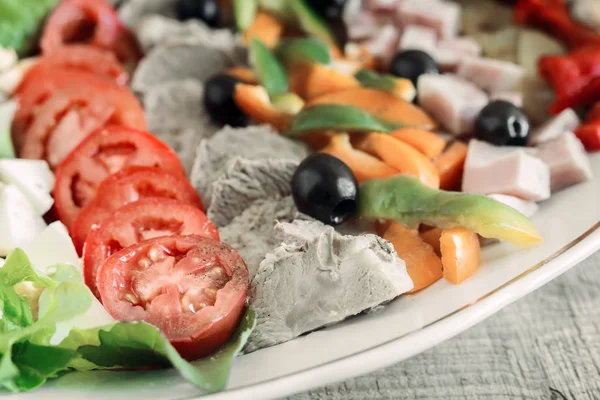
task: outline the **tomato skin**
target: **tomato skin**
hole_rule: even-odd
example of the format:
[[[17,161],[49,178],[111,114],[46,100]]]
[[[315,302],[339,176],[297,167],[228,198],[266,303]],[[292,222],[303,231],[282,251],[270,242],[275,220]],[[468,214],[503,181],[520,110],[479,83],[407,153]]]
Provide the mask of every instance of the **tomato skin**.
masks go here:
[[[67,228],[71,228],[73,220],[81,208],[95,197],[98,185],[108,176],[126,167],[135,165],[161,168],[175,174],[185,176],[185,172],[181,163],[176,154],[165,144],[153,135],[147,132],[116,126],[110,126],[94,132],[81,142],[57,168],[55,185],[53,191],[56,211],[59,218]]]
[[[71,230],[71,236],[76,249],[81,254],[86,238],[93,226],[99,224],[114,211],[125,205],[144,198],[168,198],[192,205],[204,211],[202,200],[188,180],[181,176],[161,169],[149,167],[132,166],[124,169],[108,177],[99,185],[96,198],[82,208],[73,222]]]
[[[103,263],[98,271],[97,284],[103,304],[107,310],[116,320],[135,321],[144,320],[158,327],[185,359],[192,360],[209,355],[227,342],[239,322],[245,307],[248,287],[248,270],[242,258],[229,245],[209,239],[196,236],[171,236],[148,240],[126,248],[114,254]],[[218,286],[213,303],[191,312],[182,307],[182,303],[188,291],[182,296],[172,283],[179,271]],[[227,283],[219,282],[211,277],[216,267],[221,268],[227,276]],[[148,287],[141,284],[154,289],[154,296],[148,300],[141,299]],[[190,281],[179,280],[178,286],[185,286],[184,290],[194,289],[194,286],[185,285]],[[141,292],[136,292],[136,288],[140,288]],[[156,261],[150,260],[154,255]]]

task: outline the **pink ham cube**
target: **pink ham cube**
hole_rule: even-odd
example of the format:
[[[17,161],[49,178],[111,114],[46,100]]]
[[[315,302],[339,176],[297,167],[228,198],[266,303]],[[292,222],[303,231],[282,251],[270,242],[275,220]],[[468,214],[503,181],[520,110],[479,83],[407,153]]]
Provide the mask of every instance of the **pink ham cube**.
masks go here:
[[[442,75],[424,75],[419,78],[418,85],[418,97],[419,105],[443,125],[444,128],[454,135],[460,135],[472,132],[475,120],[481,110],[488,102],[488,98],[486,94],[474,85],[454,75],[448,74]]]
[[[437,36],[435,30],[424,26],[414,25],[409,25],[404,28],[400,41],[399,48],[401,50],[420,50],[432,55],[435,51],[437,42]]]
[[[487,196],[499,202],[509,206],[515,209],[524,215],[529,218],[531,217],[538,211],[539,207],[537,203],[530,201],[526,201],[513,196],[498,194],[491,194]]]
[[[461,37],[457,38],[449,38],[440,40],[433,54],[437,62],[442,70],[455,70],[463,59],[466,57],[479,57],[482,52],[482,48],[475,40],[470,37]]]
[[[522,85],[526,75],[526,70],[521,66],[510,62],[489,58],[467,57],[460,63],[457,71],[457,75],[473,83],[482,89],[490,93],[519,90]]]
[[[451,38],[456,36],[460,27],[461,7],[457,3],[449,1],[431,0],[418,0],[408,1],[404,0],[397,8],[397,17],[399,22],[402,26],[413,25],[420,25],[429,27],[435,30],[439,38]]]
[[[377,18],[372,14],[367,12],[363,12],[350,18],[346,25],[347,27],[348,38],[353,41],[363,40],[368,39],[372,37],[376,34],[380,27]]]
[[[552,118],[536,129],[532,132],[529,141],[529,145],[537,145],[557,138],[564,133],[568,131],[575,131],[579,126],[581,122],[579,118],[573,109],[568,108]]]
[[[511,103],[517,107],[521,108],[523,105],[523,93],[519,91],[508,91],[504,92],[500,92],[494,93],[490,95],[490,101],[497,100],[501,100],[506,101]]]
[[[372,10],[376,12],[391,12],[395,11],[399,4],[404,1],[411,1],[409,0],[365,0],[365,5],[367,9]]]
[[[389,24],[381,28],[377,34],[365,43],[366,48],[368,49],[373,56],[382,61],[384,65],[387,65],[391,60],[395,54],[397,49],[400,36],[398,29],[393,24]]]

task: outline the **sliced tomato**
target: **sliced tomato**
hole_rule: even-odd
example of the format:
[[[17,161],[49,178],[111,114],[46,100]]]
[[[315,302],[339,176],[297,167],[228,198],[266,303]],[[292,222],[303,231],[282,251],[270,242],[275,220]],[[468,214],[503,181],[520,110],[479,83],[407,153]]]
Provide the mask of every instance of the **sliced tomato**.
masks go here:
[[[170,199],[158,198],[147,198],[125,205],[113,213],[90,231],[85,244],[83,257],[85,282],[95,295],[100,297],[96,287],[96,276],[97,270],[104,260],[114,253],[126,247],[145,240],[163,236],[182,235],[196,235],[213,239],[219,240],[218,230],[202,211],[195,206]]]
[[[184,169],[176,154],[165,144],[153,135],[146,132],[115,126],[111,126],[94,132],[81,142],[58,167],[56,171],[56,179],[53,192],[55,201],[55,206],[59,219],[70,229],[73,220],[81,208],[95,197],[98,186],[104,179],[128,166],[147,166],[161,168],[173,173],[185,176]]]
[[[115,319],[129,321],[146,321],[158,327],[185,359],[192,360],[209,355],[227,342],[237,325],[244,309],[248,287],[248,270],[243,260],[237,252],[226,244],[197,236],[172,236],[153,239],[128,247],[114,254],[104,262],[98,270],[97,285],[104,306]]]
[[[28,71],[21,84],[21,87],[29,83],[34,82],[33,84],[39,83],[39,79],[37,75],[42,73],[41,70],[53,70],[58,68],[62,69],[79,70],[90,72],[96,75],[113,81],[118,85],[123,86],[127,84],[128,79],[128,75],[117,59],[114,54],[109,51],[88,45],[81,45],[75,44],[58,48],[54,51],[41,57],[34,67]]]
[[[121,62],[128,63],[139,60],[140,52],[134,37],[122,24],[117,13],[111,5],[104,0],[64,0],[52,13],[45,27],[41,41],[42,54],[50,54],[66,45],[77,43],[82,44],[87,44],[114,52]]]
[[[19,153],[22,158],[47,160],[53,170],[88,134],[106,125],[117,125],[131,128],[142,129],[146,128],[143,110],[136,97],[126,89],[102,82],[96,81],[83,81],[78,84],[71,83],[57,89],[36,111],[25,134],[22,148]]]
[[[133,166],[124,169],[108,177],[99,185],[97,197],[83,207],[74,220],[71,229],[71,236],[77,251],[81,254],[83,246],[89,232],[120,207],[144,198],[165,198],[174,199],[184,203],[190,204],[204,211],[204,207],[200,197],[185,177],[157,168]]]

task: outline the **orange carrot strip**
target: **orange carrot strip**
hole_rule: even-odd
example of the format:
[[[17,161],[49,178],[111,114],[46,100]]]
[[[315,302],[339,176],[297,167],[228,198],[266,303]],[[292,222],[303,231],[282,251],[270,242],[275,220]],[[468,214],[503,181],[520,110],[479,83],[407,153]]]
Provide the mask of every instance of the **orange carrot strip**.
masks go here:
[[[431,246],[423,241],[417,232],[408,229],[397,223],[392,223],[383,236],[383,238],[391,242],[396,250],[398,256],[404,260],[406,264],[407,271],[413,282],[414,288],[409,293],[413,293],[423,289],[429,286],[442,278],[443,274],[442,269],[442,262],[436,254]]]
[[[435,133],[433,132],[420,129],[410,128],[403,128],[389,133],[389,135],[394,137],[410,145],[425,155],[430,158],[434,158],[440,155],[446,146],[446,141]]]
[[[245,67],[233,67],[226,70],[225,73],[238,79],[244,83],[252,85],[258,85],[258,80],[256,75],[252,69]]]
[[[259,11],[256,16],[251,26],[243,34],[244,41],[248,44],[254,38],[258,39],[266,45],[267,47],[272,48],[276,46],[280,39],[284,30],[284,26],[282,22],[273,16],[267,13]]]
[[[427,243],[431,245],[437,255],[440,256],[441,254],[440,244],[440,240],[442,232],[442,229],[438,228],[433,228],[426,231],[420,233],[421,238]]]
[[[262,86],[254,86],[239,83],[235,86],[234,99],[239,108],[252,119],[257,122],[270,124],[280,131],[284,131],[292,117],[291,115],[284,113],[273,106],[269,99],[267,92]]]
[[[329,143],[321,152],[335,156],[344,162],[353,172],[359,183],[368,179],[379,178],[383,178],[395,175],[399,173],[399,171],[387,165],[373,156],[353,148],[350,142],[349,134],[341,133],[332,136]]]
[[[454,284],[459,284],[474,274],[481,264],[481,251],[478,236],[474,233],[463,228],[454,228],[445,230],[441,233],[440,245],[442,257],[443,271],[443,275],[446,280]]]
[[[351,88],[359,87],[360,83],[352,76],[340,72],[319,64],[301,64],[291,67],[288,72],[288,76],[290,83],[290,89],[304,99],[309,100],[331,93],[339,92]]]
[[[456,141],[450,145],[451,146],[435,160],[435,164],[440,176],[440,188],[446,190],[459,190],[461,186],[464,164],[467,156],[468,146],[461,142]]]
[[[356,148],[378,157],[385,163],[403,173],[409,174],[418,178],[425,184],[434,188],[439,188],[439,175],[432,161],[415,149],[407,144],[393,137],[386,134],[376,133],[371,133],[367,135],[360,137],[356,140]]]

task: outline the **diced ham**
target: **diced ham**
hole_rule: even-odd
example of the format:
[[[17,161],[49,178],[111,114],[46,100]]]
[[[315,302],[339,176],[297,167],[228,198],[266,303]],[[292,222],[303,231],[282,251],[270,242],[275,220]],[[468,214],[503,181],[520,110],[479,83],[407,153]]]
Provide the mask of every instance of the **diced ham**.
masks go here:
[[[551,193],[550,188],[550,169],[547,164],[538,158],[527,153],[524,147],[497,147],[478,140],[471,140],[464,169],[462,190],[469,193],[490,194],[503,194],[517,197],[523,200],[532,201],[541,201],[549,198]]]
[[[458,38],[449,38],[440,40],[433,54],[437,62],[443,70],[455,70],[463,59],[470,56],[475,57],[479,57],[482,52],[482,48],[472,37],[462,37]]]
[[[572,132],[566,132],[554,139],[543,143],[539,147],[539,157],[550,166],[551,191],[555,192],[587,180],[591,179],[593,175],[590,161],[586,152],[582,144]]]
[[[523,93],[519,91],[508,91],[504,92],[491,93],[490,97],[490,101],[495,100],[503,100],[511,103],[520,108],[523,106]]]
[[[467,57],[462,60],[456,74],[467,80],[472,82],[482,89],[490,93],[519,90],[523,83],[526,73],[523,67],[511,62],[488,58]]]
[[[391,12],[395,11],[398,6],[403,0],[365,0],[366,4],[365,4],[367,9],[372,10],[376,12]]]
[[[377,34],[364,44],[373,56],[382,61],[384,65],[387,65],[391,60],[395,54],[397,49],[400,36],[397,28],[393,24],[389,24],[381,28]]]
[[[398,20],[403,26],[412,25],[421,25],[429,27],[435,30],[439,38],[451,38],[456,36],[460,28],[461,8],[457,3],[449,1],[431,0],[418,0],[414,1],[404,1],[397,7],[397,16]]]
[[[351,18],[346,24],[348,37],[351,41],[356,41],[368,39],[372,37],[376,34],[379,29],[378,20],[372,13],[364,12]]]
[[[492,194],[487,196],[499,202],[509,206],[515,209],[524,215],[529,218],[531,217],[538,211],[539,207],[537,203],[530,201],[526,201],[516,197],[507,195],[499,194]]]
[[[552,118],[536,129],[532,132],[529,141],[529,145],[536,145],[556,138],[568,131],[575,131],[579,126],[581,122],[579,118],[573,109],[568,108]]]
[[[400,41],[399,48],[401,50],[420,50],[430,54],[434,54],[437,42],[437,36],[435,30],[424,26],[414,25],[409,25],[404,28]]]
[[[474,85],[454,75],[448,74],[442,75],[424,75],[419,78],[418,85],[418,103],[422,107],[444,126],[444,128],[455,135],[459,135],[471,132],[473,129],[475,119],[481,110],[488,102],[488,98],[486,94]]]

